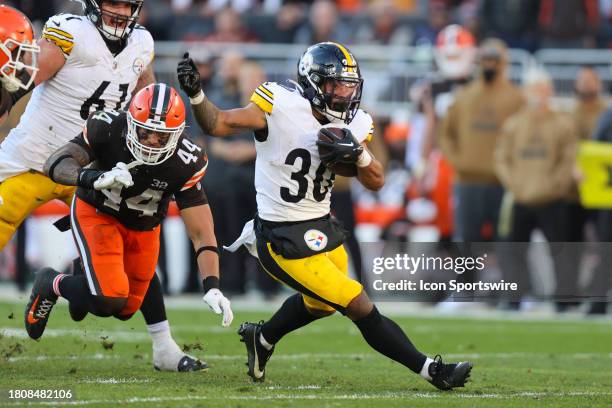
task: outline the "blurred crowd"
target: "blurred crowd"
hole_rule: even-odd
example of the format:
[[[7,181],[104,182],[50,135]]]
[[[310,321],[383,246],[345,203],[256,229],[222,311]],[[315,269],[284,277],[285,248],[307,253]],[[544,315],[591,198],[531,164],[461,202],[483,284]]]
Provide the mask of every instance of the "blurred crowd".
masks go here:
[[[537,229],[551,242],[612,241],[612,210],[591,211],[582,207],[577,194],[576,153],[579,141],[591,139],[612,143],[612,111],[607,111],[606,94],[596,69],[585,65],[576,74],[573,101],[562,111],[552,104],[556,92],[549,72],[537,65],[526,70],[519,85],[508,80],[508,47],[533,51],[542,47],[565,48],[607,47],[612,44],[612,1],[602,0],[387,0],[293,1],[271,0],[146,0],[142,23],[151,30],[156,40],[289,43],[308,44],[330,40],[351,44],[404,45],[433,44],[435,65],[429,74],[412,84],[410,95],[413,110],[388,117],[377,116],[373,105],[377,133],[370,148],[386,167],[387,183],[379,193],[368,192],[350,180],[338,177],[332,198],[333,211],[354,234],[348,245],[355,275],[362,277],[359,241],[518,242],[529,242]],[[215,140],[202,133],[191,117],[188,132],[206,146],[210,160],[205,187],[212,206],[219,242],[226,245],[239,235],[243,224],[255,214],[254,170],[255,148],[251,133]],[[194,47],[192,54],[200,72],[204,91],[221,109],[246,105],[254,89],[268,77],[263,67],[233,49],[214,57],[203,47]],[[566,300],[585,292],[604,300],[612,282],[612,272],[606,268],[612,255],[601,250],[587,290],[578,286],[579,257],[555,258],[556,289],[557,309],[561,313],[576,305]],[[274,296],[279,287],[243,249],[236,255],[221,256],[223,291],[231,295],[247,292],[249,279],[267,296]],[[22,0],[11,2],[40,22],[58,11],[80,10],[75,2]],[[520,281],[524,299],[530,295],[531,282],[525,253],[512,254],[516,271],[501,270],[509,280]],[[606,313],[607,302],[603,300],[590,303],[588,313]],[[195,263],[186,289],[196,291],[199,287]],[[521,301],[510,302],[510,308],[521,308]]]
[[[612,43],[612,1],[606,0],[340,0],[146,0],[141,19],[157,40],[194,40],[236,42],[290,43],[308,44],[328,40],[349,44],[412,45],[433,44],[439,31],[452,22],[465,26],[478,40],[493,36],[502,39],[512,48],[520,48],[533,51],[539,48],[580,48],[609,47]],[[79,10],[78,2],[66,0],[12,0],[7,2],[15,5],[39,24],[58,11],[66,12]]]

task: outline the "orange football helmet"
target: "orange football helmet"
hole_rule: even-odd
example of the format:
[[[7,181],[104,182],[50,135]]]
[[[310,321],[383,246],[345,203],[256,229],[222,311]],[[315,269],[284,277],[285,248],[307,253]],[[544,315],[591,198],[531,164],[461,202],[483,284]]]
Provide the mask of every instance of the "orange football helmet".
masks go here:
[[[0,5],[0,79],[3,85],[9,92],[13,92],[20,88],[27,89],[31,86],[38,70],[37,65],[37,55],[40,51],[40,49],[33,39],[34,35],[32,26],[29,20],[23,13],[12,7],[4,5]],[[25,69],[29,75],[27,82],[24,82],[26,75],[20,75]]]
[[[436,39],[436,44],[434,54],[435,61],[442,75],[447,78],[452,79],[456,79],[466,77],[470,75],[474,69],[477,51],[475,38],[469,31],[457,24],[453,24],[446,27],[440,31]]]
[[[169,159],[173,155],[180,137],[185,127],[185,105],[175,89],[163,83],[157,83],[148,86],[140,90],[132,99],[127,115],[128,128],[126,140],[127,146],[136,159],[147,165],[158,165]]]

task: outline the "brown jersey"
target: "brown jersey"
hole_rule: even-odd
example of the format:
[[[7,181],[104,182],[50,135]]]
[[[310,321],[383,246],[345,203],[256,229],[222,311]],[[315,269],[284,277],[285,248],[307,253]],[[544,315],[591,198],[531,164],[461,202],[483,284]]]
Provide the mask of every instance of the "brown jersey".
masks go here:
[[[200,181],[206,172],[207,158],[205,150],[181,135],[173,156],[159,165],[140,164],[130,169],[134,185],[128,188],[122,186],[100,191],[79,187],[76,194],[79,198],[95,207],[99,211],[117,218],[125,227],[136,230],[151,230],[161,223],[167,212],[169,203],[174,197],[180,210],[208,203]],[[125,111],[96,111],[89,116],[84,132],[71,141],[84,147],[88,152],[92,161],[91,169],[109,171],[119,162],[130,163],[136,161],[126,145],[127,122]]]

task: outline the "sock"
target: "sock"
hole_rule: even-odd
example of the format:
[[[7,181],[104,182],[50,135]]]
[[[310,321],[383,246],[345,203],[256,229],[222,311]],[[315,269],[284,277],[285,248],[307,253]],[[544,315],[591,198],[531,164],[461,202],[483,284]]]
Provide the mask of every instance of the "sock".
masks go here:
[[[434,360],[428,357],[427,357],[425,362],[419,374],[425,379],[429,381],[433,380],[429,374],[429,368],[430,364],[434,362]]]
[[[56,294],[65,298],[71,302],[80,305],[88,304],[91,294],[85,275],[76,276],[61,274],[55,278],[53,282],[53,289]]]
[[[150,282],[150,283],[140,308],[147,325],[153,325],[156,323],[167,322],[166,312],[165,308],[161,283],[156,273]]]
[[[61,296],[60,292],[59,291],[59,284],[64,277],[68,276],[69,275],[59,273],[53,280],[52,285],[52,289],[56,296]]]
[[[280,308],[268,321],[263,324],[261,333],[269,345],[274,345],[285,335],[320,318],[309,313],[304,304],[301,293],[296,293],[285,300],[283,304]]]
[[[416,373],[420,373],[427,359],[427,357],[418,351],[410,341],[402,330],[395,322],[380,314],[375,305],[371,312],[365,317],[354,322],[361,332],[367,343],[375,350],[393,360],[407,367]]]
[[[169,324],[170,323],[166,320],[152,324],[148,324],[147,327],[149,333],[152,339],[153,347],[154,352],[160,350],[167,349],[173,351],[177,351],[181,352],[180,349],[172,337]]]

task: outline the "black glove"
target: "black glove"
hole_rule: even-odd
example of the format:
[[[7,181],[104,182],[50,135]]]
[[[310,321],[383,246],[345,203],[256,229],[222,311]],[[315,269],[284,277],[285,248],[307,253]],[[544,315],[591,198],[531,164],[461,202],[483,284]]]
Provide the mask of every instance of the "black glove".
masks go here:
[[[197,97],[201,90],[201,81],[199,72],[193,60],[189,57],[189,53],[185,53],[182,60],[178,63],[177,70],[177,75],[181,89],[191,98]]]
[[[343,137],[339,139],[337,135],[327,128],[322,128],[319,133],[319,138],[317,144],[321,161],[325,166],[329,167],[338,163],[355,164],[359,158],[363,151],[363,147],[357,140],[349,129],[342,128]]]

